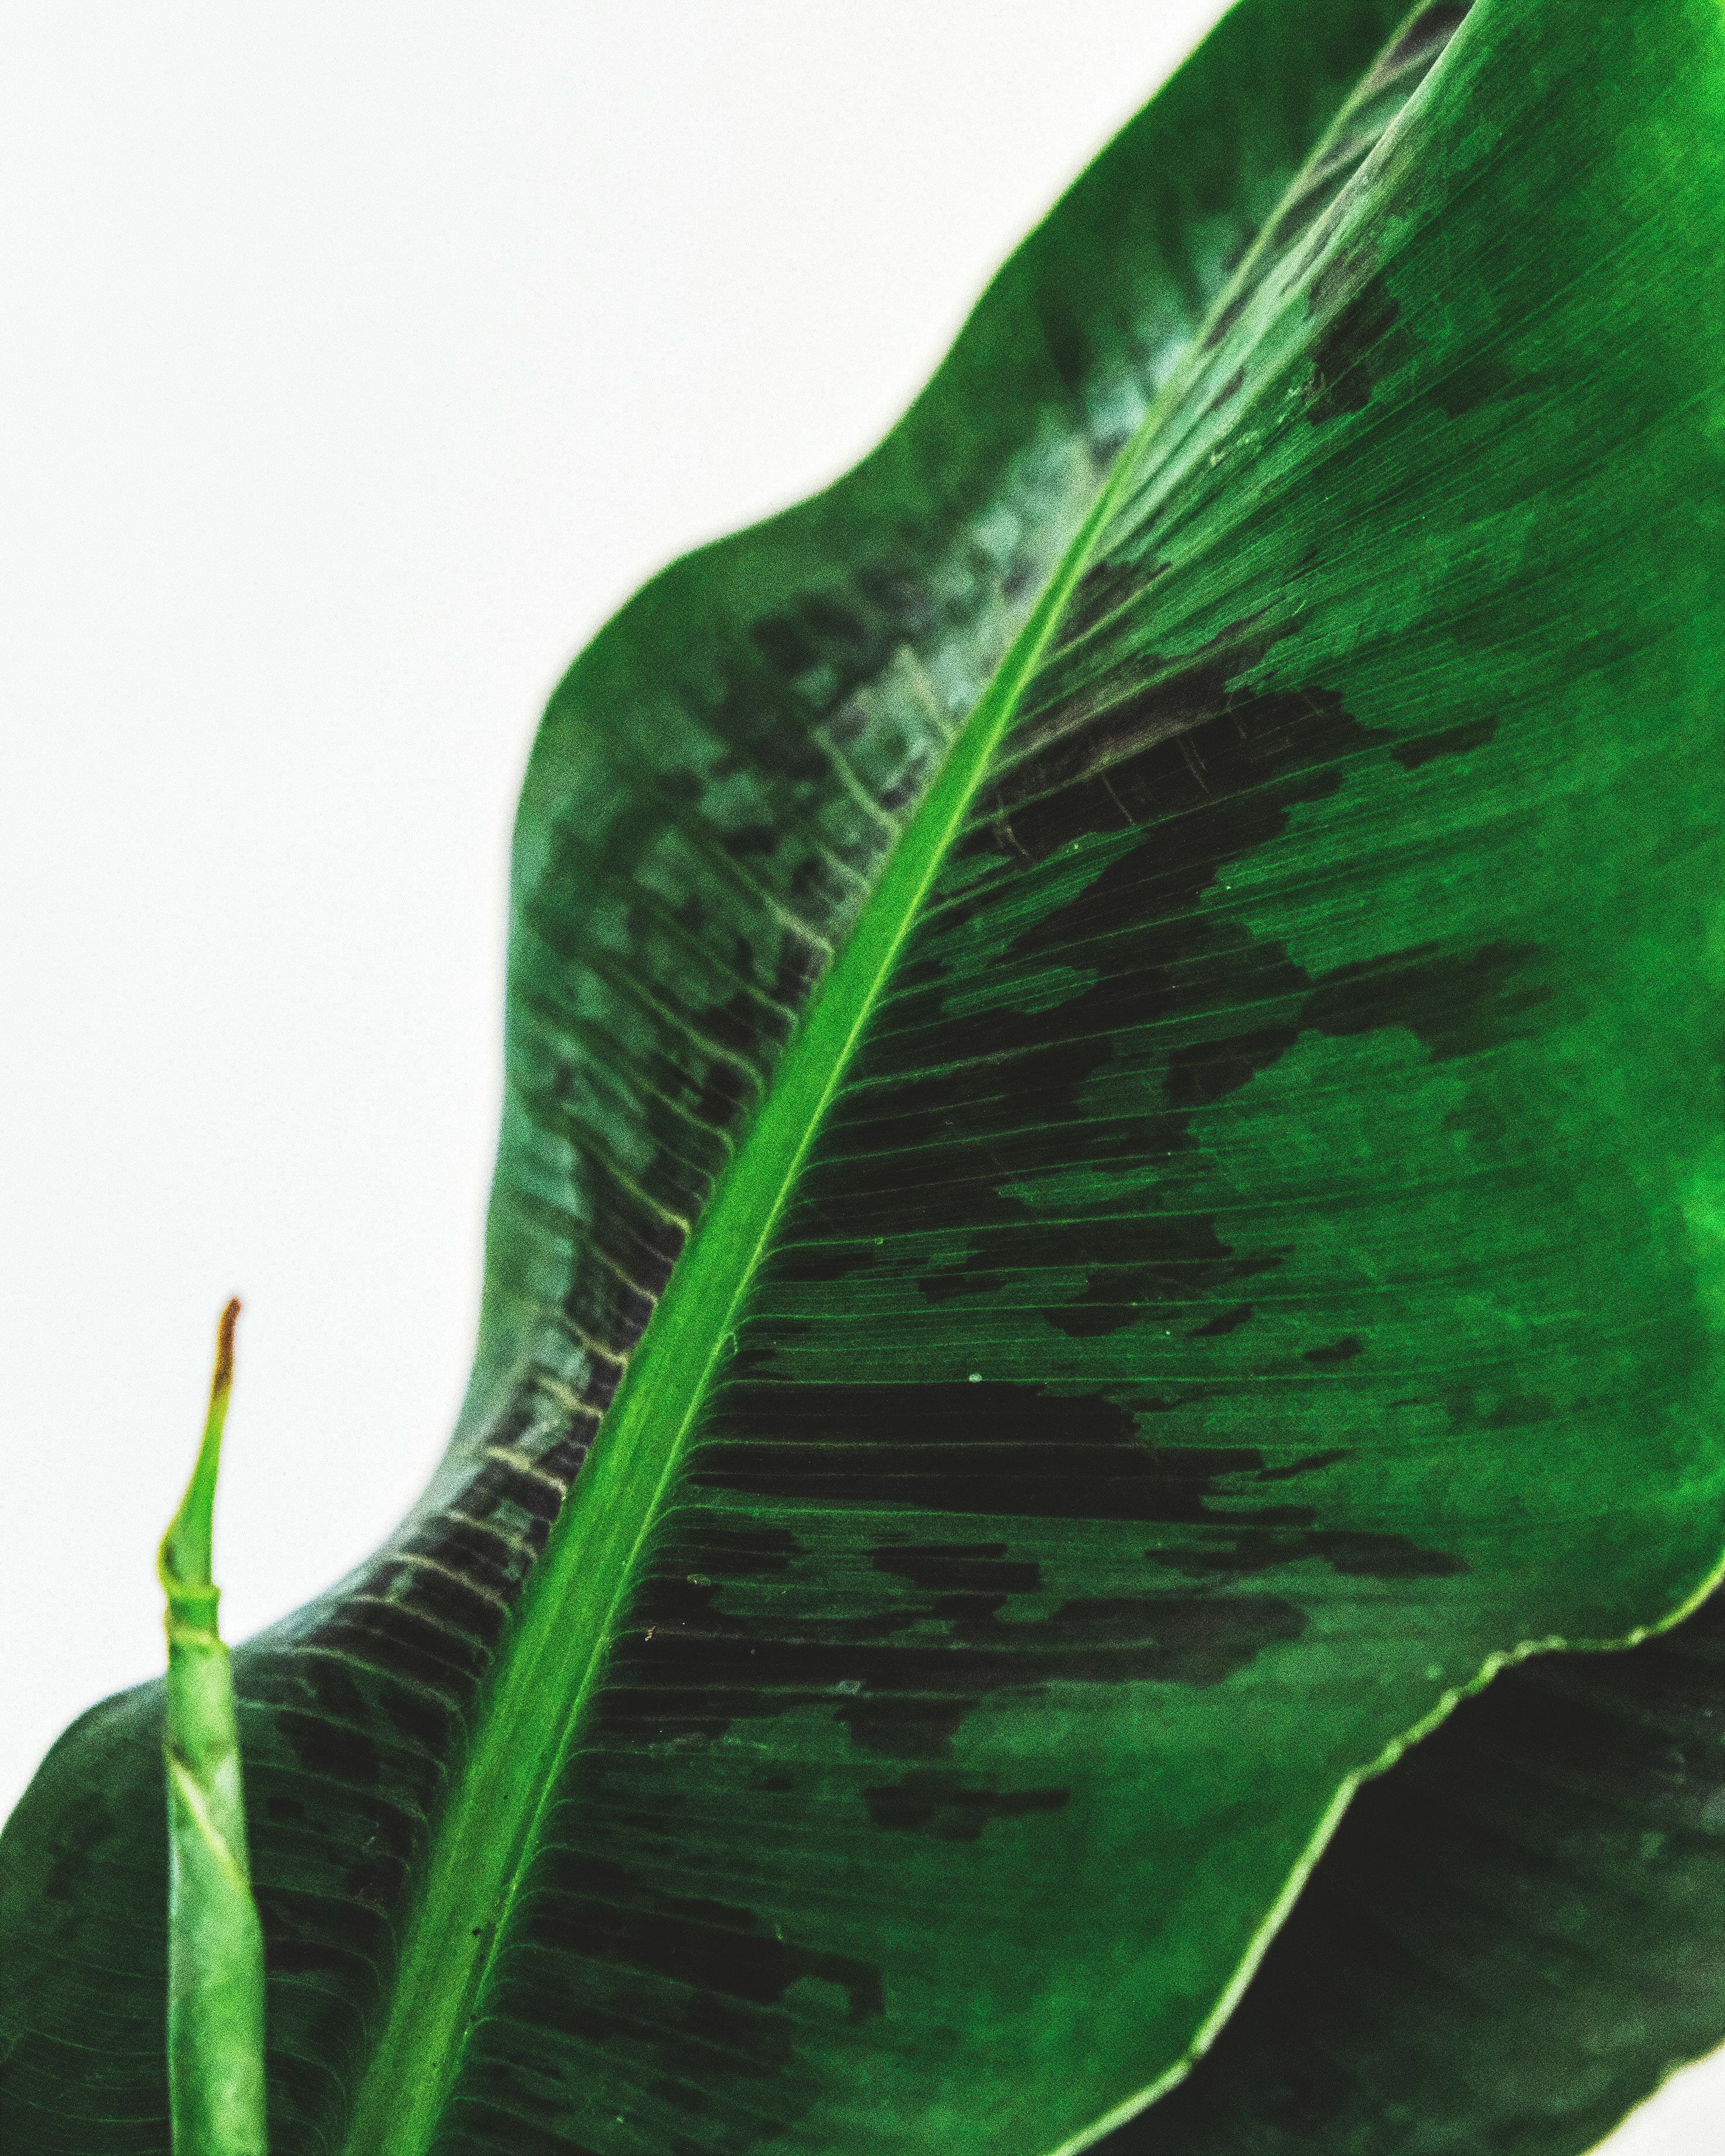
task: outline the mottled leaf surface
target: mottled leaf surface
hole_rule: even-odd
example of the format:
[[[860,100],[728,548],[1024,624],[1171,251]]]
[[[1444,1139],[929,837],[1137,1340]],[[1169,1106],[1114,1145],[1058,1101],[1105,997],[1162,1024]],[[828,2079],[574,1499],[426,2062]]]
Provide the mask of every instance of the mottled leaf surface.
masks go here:
[[[1055,2149],[1173,2076],[1224,2013],[1353,1786],[1511,1653],[1629,1635],[1702,1591],[1721,1552],[1720,348],[1697,298],[1720,267],[1720,19],[1710,0],[1661,0],[1610,29],[1548,0],[1485,0],[1394,23],[1374,8],[1255,5],[1239,10],[1015,258],[900,433],[828,496],[666,573],[577,663],[534,752],[517,836],[508,1089],[479,1364],[458,1437],[424,1505],[375,1565],[239,1659],[259,1889],[271,1942],[276,2146],[356,2152]],[[149,1699],[101,1707],[62,1740],[9,1834],[30,1953],[16,2081],[42,2148],[156,2148],[152,1851],[132,1817]],[[115,2023],[89,2099],[64,2095],[88,2002]]]

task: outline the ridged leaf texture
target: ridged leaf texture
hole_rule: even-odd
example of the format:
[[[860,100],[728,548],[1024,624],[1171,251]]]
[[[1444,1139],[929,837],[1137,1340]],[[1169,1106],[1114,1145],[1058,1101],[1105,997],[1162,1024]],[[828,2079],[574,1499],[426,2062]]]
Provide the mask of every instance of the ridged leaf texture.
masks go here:
[[[457,1434],[426,1497],[373,1563],[235,1656],[255,1880],[269,1944],[272,2146],[280,2156],[740,2156],[757,2148],[1041,2155],[1091,2138],[1203,2155],[1586,2147],[1673,2064],[1725,2035],[1717,1569],[1725,1540],[1725,1124],[1720,1097],[1725,21],[1715,0],[1654,0],[1604,15],[1546,0],[1397,10],[1356,0],[1245,0],[1024,244],[901,428],[827,494],[667,570],[599,634],[552,698],[525,783],[516,839],[506,1102],[477,1364]],[[28,2151],[165,2150],[159,1697],[146,1689],[74,1725],[8,1828],[8,2129]]]

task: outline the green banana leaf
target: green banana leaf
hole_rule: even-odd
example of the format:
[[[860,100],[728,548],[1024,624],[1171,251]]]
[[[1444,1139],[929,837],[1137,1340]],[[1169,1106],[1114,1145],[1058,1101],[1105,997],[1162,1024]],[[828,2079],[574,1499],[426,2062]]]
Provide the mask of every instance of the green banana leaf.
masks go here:
[[[1013,258],[906,421],[855,473],[812,503],[669,569],[600,634],[552,698],[516,827],[505,1117],[473,1386],[432,1488],[373,1563],[234,1656],[254,1879],[268,1948],[271,2147],[363,2156],[1066,2148],[1172,2087],[1238,2001],[1354,1794],[1509,1660],[1640,1638],[1698,1604],[1725,1550],[1725,1139],[1720,1047],[1725,24],[1716,0],[1654,0],[1605,18],[1548,0],[1396,10],[1352,0],[1245,0]],[[85,1716],[53,1751],[5,1835],[8,2148],[166,2149],[161,1694],[147,1687]],[[1303,2067],[1243,2019],[1222,2041],[1260,2066],[1362,2148],[1467,2146],[1467,2115],[1512,2117],[1524,2060],[1597,2045],[1589,2014],[1529,2015],[1525,1950],[1491,1933],[1476,2010],[1416,2034],[1357,1989],[1313,1998]],[[1310,1899],[1327,1943],[1381,1874],[1465,1874],[1496,1786],[1469,1732],[1507,1698],[1568,1698],[1573,1655],[1502,1680],[1360,1800]],[[1533,1855],[1515,1891],[1610,1913],[1653,1862],[1604,1841],[1581,1882],[1536,1857],[1560,1809],[1518,1789]],[[1212,2096],[1224,2050],[1128,2134],[1255,2149],[1259,2119]],[[1645,1656],[1589,1662],[1580,1696],[1622,1688],[1628,1775],[1656,1785],[1662,1734]],[[1717,2023],[1683,2005],[1590,2098],[1589,2134]],[[1661,2020],[1629,1954],[1609,2010]],[[1507,1710],[1543,1761],[1563,1728]],[[1501,2052],[1465,2053],[1502,2004]],[[1409,1892],[1392,1921],[1452,1919]]]

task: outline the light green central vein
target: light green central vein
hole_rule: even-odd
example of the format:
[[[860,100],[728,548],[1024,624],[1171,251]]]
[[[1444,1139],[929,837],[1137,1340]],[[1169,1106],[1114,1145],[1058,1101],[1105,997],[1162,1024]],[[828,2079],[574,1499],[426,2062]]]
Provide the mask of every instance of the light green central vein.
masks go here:
[[[749,1283],[856,1044],[1112,507],[1133,459],[1122,454],[1063,561],[953,744],[814,998],[744,1145],[724,1175],[673,1275],[528,1586],[519,1620],[501,1652],[472,1740],[431,1851],[425,1886],[404,1939],[388,2021],[358,2092],[343,2156],[423,2156],[437,2130],[508,1914],[615,1627],[628,1607],[634,1577]]]

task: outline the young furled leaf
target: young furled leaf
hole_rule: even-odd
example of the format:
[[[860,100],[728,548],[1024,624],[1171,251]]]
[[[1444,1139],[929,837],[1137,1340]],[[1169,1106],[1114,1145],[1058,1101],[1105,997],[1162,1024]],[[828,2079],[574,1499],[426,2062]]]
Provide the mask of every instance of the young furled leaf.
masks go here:
[[[233,1373],[234,1333],[240,1304],[231,1300],[223,1312],[204,1433],[191,1481],[160,1547],[158,1572],[167,1599],[167,1670],[163,1754],[167,1793],[169,1871],[167,2062],[174,2156],[264,2156],[266,2148],[264,2056],[264,1943],[250,1887],[244,1809],[228,1650],[219,1637],[212,1564],[213,1507]]]
[[[516,827],[506,1096],[479,1356],[458,1433],[424,1500],[373,1563],[237,1658],[270,1980],[275,2146],[365,2156],[974,2149],[1033,2156],[1081,2143],[1172,2084],[1227,2016],[1354,1791],[1510,1657],[1636,1636],[1697,1599],[1725,1548],[1720,1340],[1720,343],[1703,310],[1725,230],[1714,0],[1655,0],[1608,28],[1549,0],[1425,8],[1247,0],[1009,264],[906,423],[849,479],[798,511],[674,566],[601,633],[552,701]],[[16,1927],[35,1973],[13,2014],[22,2107],[42,2149],[161,2146],[144,2051],[160,1981],[116,1915],[158,1862],[128,1794],[151,1702],[131,1695],[69,1732],[8,1831]],[[62,2070],[93,1992],[140,2046],[88,2100]]]

